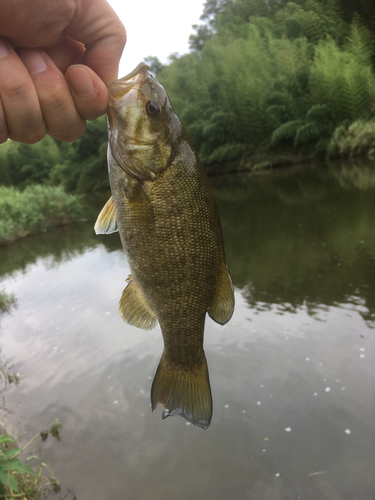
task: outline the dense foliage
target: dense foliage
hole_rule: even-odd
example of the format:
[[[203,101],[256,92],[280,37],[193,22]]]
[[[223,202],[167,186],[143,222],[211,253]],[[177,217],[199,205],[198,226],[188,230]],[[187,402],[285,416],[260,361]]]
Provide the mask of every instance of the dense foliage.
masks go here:
[[[336,127],[347,128],[354,120],[368,120],[375,112],[375,77],[371,63],[373,38],[358,15],[353,15],[351,25],[344,20],[340,4],[334,0],[311,0],[282,2],[261,0],[207,0],[202,18],[206,24],[196,28],[197,34],[190,37],[192,52],[174,60],[160,71],[158,78],[165,87],[196,148],[205,164],[223,165],[261,153],[288,152],[295,154],[325,153]]]
[[[165,87],[173,104],[204,164],[212,171],[225,171],[242,164],[259,166],[271,158],[299,158],[314,155],[333,155],[374,154],[375,128],[372,118],[375,110],[374,38],[375,34],[375,3],[371,0],[206,0],[201,18],[202,22],[190,37],[191,52],[182,56],[171,54],[169,65],[163,65],[154,55],[146,58],[151,70]],[[26,187],[34,183],[63,186],[66,191],[90,192],[108,188],[106,160],[107,137],[105,116],[87,124],[86,133],[74,144],[65,144],[48,137],[34,145],[18,144],[10,141],[0,146],[0,185]]]
[[[0,245],[5,245],[20,237],[44,231],[53,227],[69,223],[82,216],[82,208],[77,195],[66,194],[61,187],[57,187],[34,185],[28,187],[22,192],[13,187],[0,187]]]
[[[22,144],[9,141],[0,146],[0,185],[7,186],[17,186],[22,189],[34,183],[42,183],[48,185],[61,185],[68,191],[88,192],[108,188],[108,180],[106,156],[107,142],[107,131],[106,120],[104,116],[92,122],[88,122],[85,134],[75,142],[71,144],[62,143],[48,136],[38,143],[33,145]]]

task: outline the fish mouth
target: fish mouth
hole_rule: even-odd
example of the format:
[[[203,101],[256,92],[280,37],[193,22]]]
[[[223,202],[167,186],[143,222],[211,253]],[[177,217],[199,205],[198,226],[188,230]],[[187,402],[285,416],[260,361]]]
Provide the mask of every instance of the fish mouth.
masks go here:
[[[119,99],[129,92],[130,89],[138,89],[141,84],[142,84],[149,74],[148,70],[149,68],[145,62],[141,62],[134,70],[127,75],[117,80],[113,81],[108,84],[108,88],[109,92],[111,98],[115,99]]]
[[[155,145],[155,143],[148,144],[130,143],[129,141],[128,146],[128,150],[147,150],[153,148]]]
[[[139,88],[150,75],[148,71],[149,68],[146,63],[142,62],[131,72],[122,78],[111,82],[107,85],[109,92],[109,107],[107,112],[109,128],[109,142],[112,154],[119,164],[123,164],[117,154],[117,150],[115,146],[118,140],[118,121],[121,115],[121,109],[133,106],[137,103],[137,96]],[[126,149],[128,152],[140,150],[147,150],[153,148],[157,142],[145,142],[122,132],[122,141],[126,142]]]
[[[122,78],[108,83],[107,86],[109,93],[109,104],[107,112],[109,125],[110,130],[117,127],[118,113],[121,108],[126,107],[133,101],[139,88],[148,76],[150,75],[148,71],[149,68],[146,63],[142,62],[131,72]]]

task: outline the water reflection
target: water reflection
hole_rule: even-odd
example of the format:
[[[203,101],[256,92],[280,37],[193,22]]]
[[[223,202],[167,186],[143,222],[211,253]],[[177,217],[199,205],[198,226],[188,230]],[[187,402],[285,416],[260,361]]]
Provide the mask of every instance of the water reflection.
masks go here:
[[[332,165],[319,168],[290,169],[282,172],[267,173],[254,178],[237,176],[215,179],[215,194],[219,202],[222,222],[226,237],[226,249],[228,262],[235,285],[242,290],[250,306],[263,308],[275,304],[280,304],[288,310],[295,310],[304,303],[312,315],[322,304],[331,305],[348,301],[360,305],[366,321],[373,321],[375,312],[375,290],[372,285],[375,281],[375,234],[374,230],[375,202],[375,166],[354,167],[354,174],[349,174],[351,166]]]
[[[20,387],[7,390],[6,403],[32,435],[58,418],[63,424],[62,443],[43,443],[43,455],[65,487],[73,487],[78,500],[166,498],[232,500],[250,499],[361,500],[374,499],[375,393],[374,279],[374,242],[375,198],[374,169],[371,165],[353,168],[334,165],[267,173],[252,177],[238,176],[212,179],[220,210],[228,260],[236,289],[236,310],[233,318],[224,328],[207,319],[205,343],[214,400],[214,417],[209,431],[202,431],[177,418],[161,421],[161,407],[153,415],[149,408],[150,388],[162,348],[161,329],[145,332],[123,323],[116,308],[129,270],[117,235],[95,237],[92,226],[107,197],[92,201],[85,223],[24,240],[10,249],[0,249],[1,286],[17,297],[18,308],[2,318],[1,341],[4,356],[21,376]]]
[[[98,207],[107,200],[109,196],[109,191],[92,196],[87,196],[85,202],[87,207],[85,220],[71,226],[64,226],[38,235],[20,239],[10,246],[0,247],[0,276],[8,276],[15,272],[24,271],[31,265],[36,263],[39,259],[44,259],[47,266],[53,267],[75,258],[84,253],[101,245],[105,247],[108,252],[119,251],[122,247],[118,238],[106,238],[102,235],[96,236],[93,230],[94,223],[98,214]]]

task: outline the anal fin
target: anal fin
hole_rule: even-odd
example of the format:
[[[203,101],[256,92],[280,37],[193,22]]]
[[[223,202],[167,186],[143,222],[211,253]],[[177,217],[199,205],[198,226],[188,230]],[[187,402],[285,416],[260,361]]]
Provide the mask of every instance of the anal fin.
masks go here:
[[[128,284],[123,292],[119,304],[120,316],[129,324],[147,330],[151,330],[157,324],[157,318],[154,312],[150,307],[141,290],[138,284],[130,274],[127,280]]]
[[[209,316],[216,322],[223,325],[229,321],[233,314],[234,308],[234,290],[227,266],[223,258],[220,265],[219,277],[214,297],[211,305],[208,310]]]

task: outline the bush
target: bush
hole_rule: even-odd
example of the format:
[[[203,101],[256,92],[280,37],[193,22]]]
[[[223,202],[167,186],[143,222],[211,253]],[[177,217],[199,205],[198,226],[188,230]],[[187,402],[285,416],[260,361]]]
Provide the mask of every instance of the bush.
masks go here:
[[[70,223],[79,218],[82,214],[82,208],[79,197],[75,195],[66,194],[61,187],[56,187],[35,185],[27,188],[22,192],[14,188],[0,187],[0,245],[7,244],[18,238],[50,229],[52,227]]]
[[[367,155],[371,157],[375,156],[375,120],[371,120],[367,121],[363,120],[357,120],[348,126],[342,125],[336,128],[328,147],[328,156],[350,156]]]

